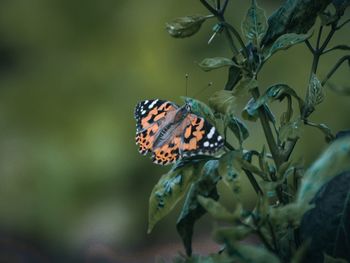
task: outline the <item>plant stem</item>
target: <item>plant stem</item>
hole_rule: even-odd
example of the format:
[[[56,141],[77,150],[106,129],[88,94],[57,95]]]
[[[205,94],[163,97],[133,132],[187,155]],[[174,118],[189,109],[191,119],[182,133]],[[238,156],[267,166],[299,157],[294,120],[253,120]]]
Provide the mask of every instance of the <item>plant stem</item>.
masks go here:
[[[258,194],[256,195],[260,195],[262,196],[264,195],[262,190],[261,189],[254,176],[251,172],[245,169],[243,169],[243,170],[247,176],[256,193]]]
[[[277,168],[281,165],[281,161],[280,156],[278,145],[277,145],[272,132],[271,126],[270,126],[268,117],[263,107],[258,108],[259,117],[260,121],[263,128],[266,139],[270,150]],[[253,97],[256,101],[260,96],[260,94],[258,88],[254,88],[251,93]]]
[[[323,85],[327,82],[336,71],[342,64],[343,63],[346,61],[348,61],[350,64],[350,55],[345,55],[347,56],[343,56],[341,59],[340,58],[334,66],[329,72],[326,77],[321,83]]]

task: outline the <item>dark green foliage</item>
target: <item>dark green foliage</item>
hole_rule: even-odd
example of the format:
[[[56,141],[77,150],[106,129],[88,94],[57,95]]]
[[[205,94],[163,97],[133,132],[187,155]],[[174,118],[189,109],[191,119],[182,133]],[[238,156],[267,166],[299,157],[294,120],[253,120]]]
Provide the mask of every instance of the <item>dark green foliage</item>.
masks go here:
[[[350,226],[346,219],[350,217],[349,190],[349,173],[341,173],[350,169],[350,138],[347,130],[334,136],[326,124],[313,123],[308,118],[323,101],[325,96],[324,87],[326,83],[342,64],[350,61],[350,55],[342,56],[323,80],[318,79],[317,68],[321,55],[336,50],[348,51],[350,47],[341,44],[327,50],[327,45],[337,30],[349,22],[339,22],[349,1],[343,0],[287,0],[267,21],[264,10],[253,0],[241,24],[245,42],[236,28],[226,22],[224,14],[229,1],[218,1],[213,5],[205,0],[200,1],[212,14],[208,16],[192,16],[175,20],[169,33],[177,37],[186,37],[196,33],[205,19],[213,17],[218,20],[209,42],[218,34],[224,34],[232,51],[231,59],[220,57],[205,58],[199,65],[204,71],[229,67],[228,79],[224,89],[215,92],[209,99],[209,105],[191,98],[184,98],[185,102],[191,105],[193,113],[201,116],[209,121],[219,129],[225,140],[225,149],[214,156],[186,158],[175,165],[171,171],[162,177],[152,192],[150,200],[149,230],[163,217],[169,212],[182,197],[187,196],[177,223],[177,230],[183,242],[188,258],[178,258],[175,262],[315,262],[324,258],[326,262],[341,262],[341,257],[349,259],[350,243]],[[313,57],[311,72],[305,88],[306,97],[302,97],[289,85],[282,83],[261,87],[258,76],[266,61],[277,52],[305,42]],[[214,240],[224,245],[224,249],[218,254],[205,257],[192,256],[192,238],[195,224],[207,211],[215,221],[222,221],[226,223],[226,227],[216,227],[214,231]],[[324,134],[328,145],[323,154],[308,167],[290,159],[293,150],[299,138],[303,136],[303,129],[308,126],[316,128]],[[236,114],[236,104],[248,93],[250,98],[242,112],[243,119],[251,121],[259,120],[268,146],[259,151],[255,149],[245,150],[243,143],[252,132]],[[240,184],[242,177],[246,175],[256,193],[256,206],[252,209],[245,209],[240,201],[239,195],[243,190]],[[220,203],[217,185],[220,181],[224,182],[233,194],[237,208],[231,212]],[[277,120],[269,106],[271,102],[285,104],[286,108]],[[314,48],[310,42],[312,29],[319,14],[321,23]],[[259,245],[246,244],[240,241],[252,235],[258,239]],[[330,30],[324,39],[321,34],[326,26]],[[335,8],[332,13],[326,9],[331,2]],[[238,139],[230,142],[230,133]],[[262,87],[266,91],[261,94]]]
[[[335,258],[344,258],[350,261],[350,223],[349,219],[350,215],[350,172],[345,172],[335,177],[328,183],[321,188],[311,202],[316,206],[305,213],[302,219],[300,229],[300,235],[302,240],[306,240],[311,239],[311,242],[307,250],[307,254],[305,258],[305,262],[323,262],[323,255],[322,251]]]
[[[309,31],[309,30],[314,24],[316,20],[318,13],[322,12],[332,1],[330,0],[287,0],[268,20],[268,28],[267,32],[262,41],[262,44],[266,46],[272,44],[276,39],[285,34],[290,33],[303,34]]]
[[[192,238],[194,225],[197,220],[206,213],[206,210],[198,203],[197,196],[201,196],[210,197],[216,200],[220,197],[219,196],[216,189],[216,185],[219,180],[218,167],[219,163],[215,159],[207,162],[203,168],[203,172],[201,177],[195,182],[191,186],[189,190],[183,207],[176,226],[178,232],[182,239],[187,255],[191,257],[192,251]]]

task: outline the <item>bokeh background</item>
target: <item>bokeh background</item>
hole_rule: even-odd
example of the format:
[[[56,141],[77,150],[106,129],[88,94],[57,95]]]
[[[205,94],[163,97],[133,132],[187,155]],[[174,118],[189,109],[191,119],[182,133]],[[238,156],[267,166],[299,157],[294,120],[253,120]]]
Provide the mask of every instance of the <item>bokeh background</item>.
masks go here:
[[[168,168],[153,165],[149,159],[140,155],[134,143],[135,127],[133,116],[134,107],[139,100],[161,97],[181,104],[180,96],[185,95],[185,74],[189,75],[188,94],[206,102],[213,92],[223,88],[227,75],[226,69],[205,73],[195,64],[204,58],[218,56],[231,57],[230,52],[223,37],[216,38],[211,45],[207,45],[213,21],[205,23],[202,30],[192,38],[181,40],[171,38],[165,31],[165,23],[178,16],[208,13],[197,1],[137,1],[115,0],[85,1],[81,0],[5,0],[0,2],[0,235],[0,262],[152,262],[156,259],[174,256],[182,248],[175,230],[176,210],[158,224],[150,235],[146,234],[149,195],[154,184]],[[286,52],[281,52],[269,61],[259,77],[263,88],[278,82],[288,83],[301,94],[305,94],[311,63],[311,56],[305,45],[299,45]],[[350,128],[349,110],[350,104],[349,97],[339,96],[326,88],[326,98],[311,118],[315,122],[324,122],[334,131]],[[311,163],[325,146],[323,135],[317,130],[306,128],[293,156],[297,159],[303,156],[305,164]],[[213,223],[205,216],[197,226],[195,236],[195,252],[214,251],[215,245],[209,240]],[[232,0],[227,12],[227,19],[238,28],[250,1]],[[248,123],[253,135],[246,143],[245,147],[260,149],[265,142],[258,123]],[[322,79],[344,51],[322,56],[318,74]],[[349,68],[344,65],[331,81],[349,87]],[[331,44],[349,44],[350,27],[346,26],[337,33]],[[247,206],[253,203],[254,195],[250,185],[243,184],[242,198]],[[260,0],[269,16],[282,2],[278,0]],[[243,98],[237,107],[239,112],[249,98]],[[284,107],[274,105],[273,109],[278,114]],[[211,86],[203,90],[211,82]]]

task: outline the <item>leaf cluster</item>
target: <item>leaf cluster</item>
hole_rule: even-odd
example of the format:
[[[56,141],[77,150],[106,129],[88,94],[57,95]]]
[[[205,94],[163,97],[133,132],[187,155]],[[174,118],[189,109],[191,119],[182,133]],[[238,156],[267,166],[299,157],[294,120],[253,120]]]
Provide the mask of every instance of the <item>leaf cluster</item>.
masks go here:
[[[268,19],[256,0],[252,0],[241,24],[241,33],[232,25],[226,22],[225,13],[229,0],[212,2],[200,0],[210,13],[209,15],[196,15],[178,18],[167,24],[167,31],[172,37],[181,38],[192,36],[199,31],[205,21],[216,19],[208,44],[219,34],[224,35],[232,52],[230,57],[215,57],[203,59],[198,66],[206,71],[228,68],[228,78],[225,87],[211,96],[208,105],[193,98],[183,97],[184,101],[192,106],[193,113],[203,117],[220,130],[225,140],[225,149],[216,155],[204,157],[198,156],[182,160],[160,179],[151,193],[149,212],[149,231],[183,199],[185,199],[176,227],[185,247],[186,256],[177,258],[174,262],[323,262],[341,262],[344,258],[349,260],[349,225],[345,219],[350,216],[348,185],[344,178],[348,178],[350,167],[350,136],[345,132],[334,136],[327,124],[310,122],[310,116],[325,99],[325,85],[343,63],[350,60],[350,55],[342,56],[323,81],[316,75],[320,56],[335,50],[349,51],[349,47],[343,44],[327,48],[335,32],[347,24],[349,20],[341,21],[345,10],[350,4],[349,0],[288,0]],[[265,92],[261,93],[261,86],[258,76],[265,63],[276,53],[303,43],[308,47],[313,57],[311,72],[304,96],[300,95],[287,83],[276,83],[264,88]],[[302,163],[290,159],[293,150],[305,127],[313,127],[322,132],[328,147],[310,167],[304,167]],[[213,239],[224,247],[219,253],[202,257],[192,255],[192,237],[195,224],[206,212],[218,223],[213,232]],[[251,133],[245,122],[259,121],[267,144],[261,150],[244,148],[244,143]],[[245,209],[240,200],[242,176],[247,177],[256,193],[256,206],[252,209]],[[220,193],[217,186],[222,181],[232,193],[235,209],[231,211],[220,203]],[[277,118],[270,108],[270,103],[285,103],[286,109]],[[314,46],[310,42],[313,38],[313,27],[318,16],[321,22]],[[241,242],[249,236],[255,236],[259,241],[260,246]],[[243,110],[239,113],[236,107],[237,101],[245,99],[248,95],[248,100]],[[350,94],[346,88],[332,88],[339,93]],[[322,35],[326,29],[328,33],[322,42]],[[323,239],[329,235],[331,242]],[[339,191],[335,196],[330,195],[335,191]],[[225,227],[219,226],[224,221]]]

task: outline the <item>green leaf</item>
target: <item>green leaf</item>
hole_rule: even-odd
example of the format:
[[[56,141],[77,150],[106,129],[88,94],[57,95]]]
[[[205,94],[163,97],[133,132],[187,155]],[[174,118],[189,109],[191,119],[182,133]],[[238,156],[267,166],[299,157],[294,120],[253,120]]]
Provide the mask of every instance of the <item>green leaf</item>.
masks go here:
[[[273,101],[278,100],[282,101],[288,95],[296,99],[299,105],[300,112],[304,105],[304,102],[297,94],[292,88],[285,84],[276,84],[274,85],[269,87],[265,93],[268,98],[268,101]]]
[[[265,61],[275,53],[281,50],[284,50],[289,48],[294,45],[304,42],[307,39],[311,37],[311,34],[302,34],[288,33],[281,36],[273,43],[271,47],[268,47],[263,50],[264,58]]]
[[[192,182],[196,179],[196,171],[201,164],[192,165],[190,164],[177,169],[171,169],[167,174],[163,175],[153,189],[150,197],[149,204],[148,234],[151,232],[155,224],[170,212],[178,202],[184,195]]]
[[[227,82],[225,86],[225,90],[231,91],[232,90],[233,90],[236,85],[242,77],[242,72],[241,68],[238,67],[234,65],[230,67],[228,73],[228,78]]]
[[[201,205],[214,219],[219,220],[231,222],[239,217],[236,215],[230,212],[223,206],[218,202],[214,200],[211,198],[207,198],[200,195],[198,195],[197,199],[198,201]]]
[[[244,109],[243,109],[241,114],[243,119],[251,121],[255,121],[257,120],[259,116],[256,106],[254,98],[251,98],[246,105]]]
[[[225,243],[228,239],[232,244],[233,242],[242,240],[248,236],[252,233],[252,229],[249,227],[242,225],[233,225],[235,226],[231,227],[220,228],[215,231],[214,232],[214,238],[216,242],[221,243]]]
[[[313,107],[319,104],[323,101],[324,97],[323,90],[321,83],[315,74],[312,74],[309,84],[308,89],[308,94],[306,99],[306,103],[309,107]]]
[[[288,140],[289,139],[291,140],[296,139],[300,137],[303,131],[303,126],[304,126],[303,122],[299,117],[298,119],[292,122],[290,122],[286,124],[279,129],[279,137],[280,141],[284,142]]]
[[[183,99],[185,103],[189,104],[191,107],[191,112],[197,115],[202,117],[207,120],[212,124],[215,125],[215,123],[216,123],[214,114],[210,107],[203,102],[200,101],[192,98],[182,96],[181,98]]]
[[[325,253],[324,254],[324,261],[322,262],[327,263],[348,263],[348,261],[344,259],[340,258],[334,258]]]
[[[214,57],[212,58],[206,58],[199,63],[199,66],[205,71],[209,71],[223,67],[228,67],[236,64],[231,60],[232,59],[221,57]]]
[[[350,172],[348,171],[335,176],[319,190],[312,200],[312,204],[314,207],[306,212],[303,217],[299,228],[299,232],[301,240],[311,240],[308,250],[308,259],[315,262],[322,258],[322,252],[328,254],[333,257],[350,259],[350,221],[348,220],[350,215]]]
[[[218,170],[219,171],[219,175],[223,178],[224,183],[228,185],[231,189],[233,192],[237,193],[239,192],[241,187],[240,182],[240,176],[239,176],[242,170],[242,166],[241,164],[242,160],[241,153],[238,151],[231,151],[226,153],[222,156],[221,157],[219,161],[220,162]]]
[[[197,196],[199,195],[212,198],[216,201],[219,197],[216,189],[216,185],[220,178],[218,172],[218,166],[219,164],[217,160],[209,160],[204,166],[202,171],[202,175],[197,181],[192,184],[187,196],[180,215],[178,219],[176,227],[178,232],[182,239],[187,255],[190,256],[192,252],[192,238],[194,225],[197,220],[206,213],[206,210],[199,204],[197,200]]]
[[[232,256],[238,260],[238,262],[242,262],[242,263],[246,262],[248,263],[252,262],[257,263],[279,263],[280,261],[277,256],[270,252],[265,248],[261,246],[246,244],[242,242],[243,243],[239,243],[237,242],[233,244],[226,244],[226,249],[228,250],[228,254]]]
[[[229,112],[233,112],[235,111],[236,103],[236,98],[233,94],[233,91],[224,90],[220,90],[216,92],[209,98],[209,105],[217,112],[225,114]]]
[[[266,32],[267,28],[267,21],[264,10],[258,6],[256,0],[252,0],[251,5],[247,12],[246,16],[242,23],[242,31],[246,38],[251,41],[257,46],[261,39],[263,37]]]
[[[298,191],[297,200],[299,204],[308,204],[322,186],[335,176],[340,173],[346,170],[350,169],[350,136],[345,136],[334,141],[324,152],[311,166],[307,171],[306,171]]]
[[[225,119],[225,123],[230,129],[236,137],[241,145],[242,145],[243,141],[247,139],[249,136],[249,132],[247,126],[239,119],[232,114],[228,114]]]
[[[203,22],[210,17],[199,15],[193,15],[191,16],[179,17],[172,21],[167,23],[166,25],[166,29],[171,36],[175,38],[183,38],[188,37],[193,35],[199,31]]]

